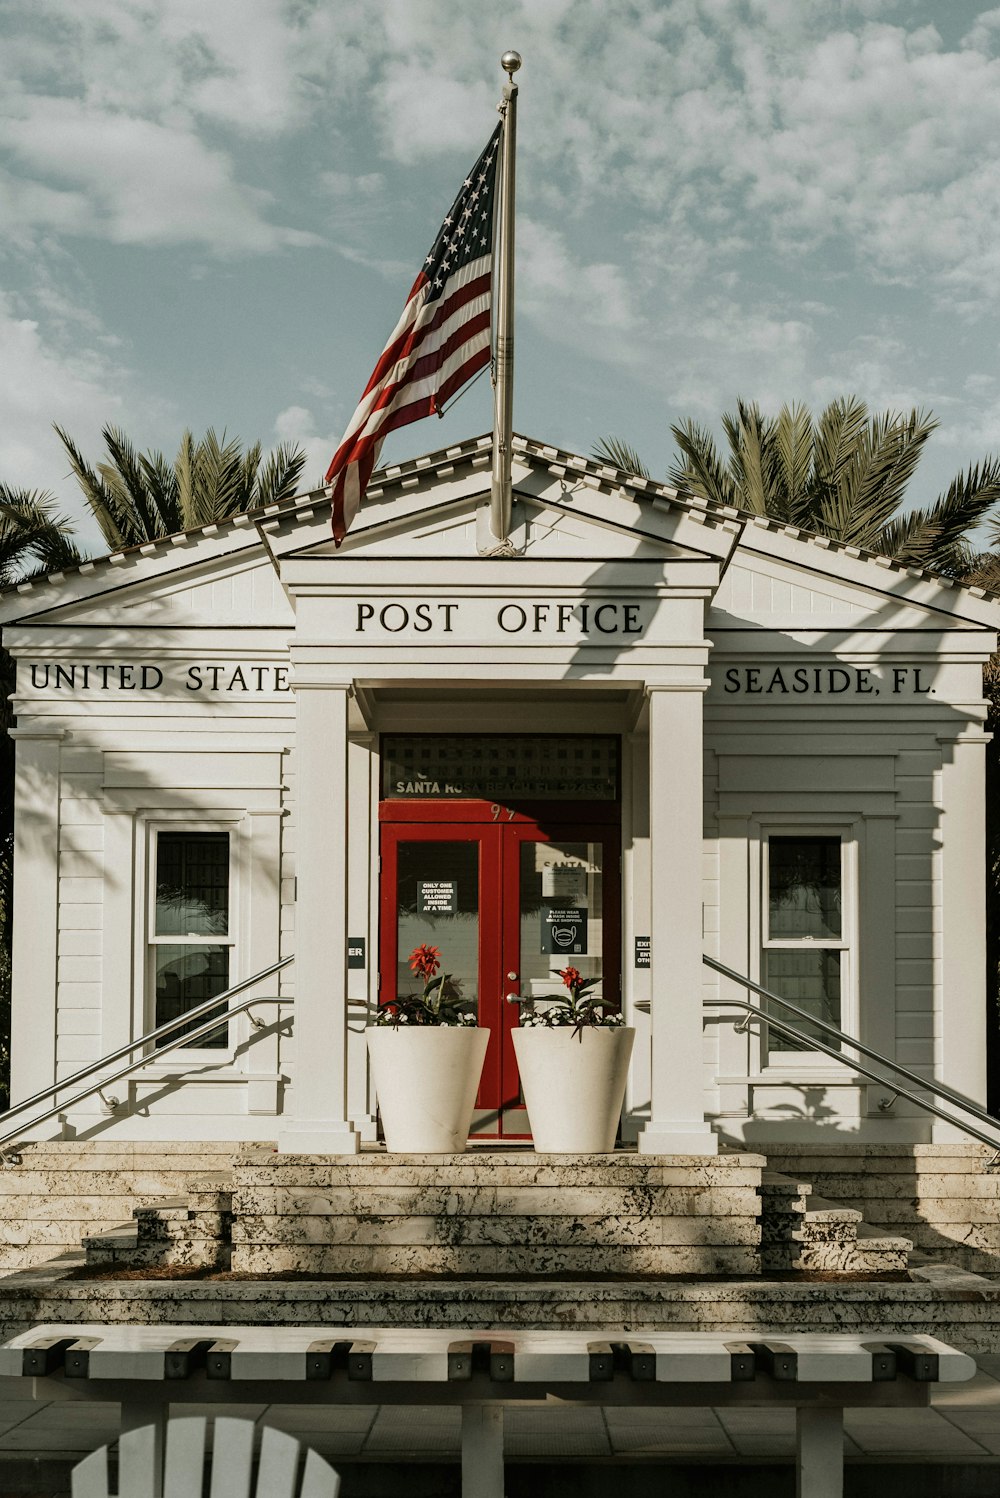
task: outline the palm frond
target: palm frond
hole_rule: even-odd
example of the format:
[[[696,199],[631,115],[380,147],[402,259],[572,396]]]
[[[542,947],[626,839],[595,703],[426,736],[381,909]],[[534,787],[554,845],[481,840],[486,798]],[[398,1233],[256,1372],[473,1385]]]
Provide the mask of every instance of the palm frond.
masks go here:
[[[671,465],[668,475],[669,482],[681,490],[718,505],[739,508],[741,503],[740,493],[730,473],[721,460],[712,435],[691,420],[684,424],[672,426],[671,431],[685,461]]]
[[[102,432],[112,465],[100,464],[99,469],[109,489],[114,492],[123,510],[130,510],[135,518],[134,530],[138,541],[156,540],[171,533],[171,517],[163,515],[148,484],[139,455],[123,431],[109,425]]]
[[[6,586],[16,581],[79,564],[84,558],[71,538],[73,522],[58,511],[58,500],[49,492],[20,490],[0,483],[0,585]]]
[[[992,592],[1000,592],[1000,551],[975,552],[968,548],[965,557],[965,564],[961,572],[956,574],[962,583],[971,587],[979,587]]]
[[[929,414],[914,410],[907,416],[889,412],[874,416],[859,434],[849,458],[840,464],[837,482],[820,497],[820,516],[824,533],[851,545],[877,550],[884,530],[903,501],[906,487],[916,470],[924,445],[937,424]]]
[[[807,525],[808,499],[812,474],[815,442],[812,417],[806,406],[795,403],[783,405],[774,427],[773,445],[775,482],[781,493],[788,522],[794,525]]]
[[[832,401],[821,414],[816,426],[814,442],[813,482],[816,507],[824,494],[837,488],[843,468],[848,464],[866,426],[868,418],[867,405],[854,395]]]
[[[775,513],[777,497],[773,481],[774,472],[772,423],[764,418],[757,403],[738,400],[736,419],[726,413],[722,419],[732,447],[730,466],[740,490],[742,507],[752,513],[760,515]]]
[[[174,462],[174,472],[177,488],[177,503],[181,522],[180,529],[184,530],[193,529],[196,524],[194,517],[196,506],[195,446],[192,432],[187,428],[182,435],[177,456]]]
[[[947,491],[928,508],[915,509],[886,526],[880,539],[880,549],[908,565],[928,568],[964,579],[973,566],[968,534],[1000,500],[1000,459],[991,457],[959,474],[952,481]],[[995,545],[1000,535],[1000,524],[994,518],[992,539]]]
[[[70,460],[73,472],[80,486],[87,504],[94,516],[108,546],[115,551],[135,542],[136,517],[132,511],[87,462],[71,437],[59,424],[55,423],[54,428]]]
[[[599,462],[606,463],[626,473],[633,474],[646,479],[650,478],[651,474],[636,450],[625,441],[615,436],[608,436],[600,438],[591,450],[591,457]]]
[[[298,490],[299,482],[306,463],[306,455],[303,450],[289,443],[283,443],[272,451],[257,475],[253,498],[253,507],[257,508],[283,502],[294,497]]]
[[[185,528],[179,500],[179,484],[176,468],[170,465],[160,451],[149,451],[141,456],[139,460],[149,501],[160,518],[164,534],[172,534]]]

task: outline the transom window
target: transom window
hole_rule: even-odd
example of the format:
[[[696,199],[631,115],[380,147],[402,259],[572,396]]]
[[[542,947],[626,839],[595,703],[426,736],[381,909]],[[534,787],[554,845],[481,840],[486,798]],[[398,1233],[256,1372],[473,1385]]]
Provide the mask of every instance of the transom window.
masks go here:
[[[850,950],[844,906],[845,843],[840,835],[771,835],[765,840],[765,903],[762,948],[762,985],[816,1018],[843,1030]],[[809,1051],[808,1045],[768,1027],[767,1054]],[[774,1004],[771,1013],[831,1046],[835,1040]]]
[[[231,860],[230,833],[222,831],[160,829],[154,833],[153,903],[150,942],[156,1025],[161,1025],[225,991],[230,985],[230,956],[233,944],[230,915],[231,895]],[[194,1043],[199,1048],[219,1049],[228,1047],[228,1024],[223,1024],[207,1037]]]

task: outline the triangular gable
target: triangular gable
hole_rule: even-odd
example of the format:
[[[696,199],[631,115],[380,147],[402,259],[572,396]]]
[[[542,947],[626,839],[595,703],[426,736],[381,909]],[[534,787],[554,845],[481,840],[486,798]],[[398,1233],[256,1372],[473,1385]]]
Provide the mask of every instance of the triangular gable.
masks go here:
[[[294,615],[271,556],[253,530],[238,549],[201,546],[196,557],[138,558],[132,567],[102,568],[99,573],[65,578],[63,587],[33,591],[9,619],[67,625],[77,620],[126,628],[158,625],[167,628],[245,626],[286,628],[294,624]]]
[[[665,501],[650,502],[612,470],[599,469],[549,448],[542,454],[518,439],[513,465],[514,545],[529,560],[675,560],[681,558],[726,560],[739,533],[732,517]],[[475,561],[486,538],[482,526],[482,513],[488,505],[490,478],[490,446],[453,455],[450,464],[388,470],[385,482],[374,485],[342,547],[336,548],[328,532],[305,542],[297,518],[289,513],[266,525],[276,556],[330,556],[408,559],[457,557]]]
[[[1000,627],[1000,602],[982,592],[762,519],[684,497],[669,487],[522,437],[515,437],[513,474],[519,538],[528,557],[544,561],[715,559],[724,575],[709,619],[715,627],[824,628],[841,621],[846,627]],[[476,516],[488,500],[492,443],[486,435],[375,473],[366,503],[340,552],[331,544],[329,499],[324,492],[100,559],[0,594],[0,623],[22,620],[159,623],[168,627],[248,622],[275,627],[290,625],[293,613],[279,582],[282,559],[294,555],[395,557],[476,559],[483,535]]]
[[[888,559],[865,556],[857,550],[756,520],[748,521],[709,611],[708,628],[764,628],[788,631],[855,629],[895,630],[1000,627],[1000,605],[981,590],[962,587],[947,579],[899,567]]]

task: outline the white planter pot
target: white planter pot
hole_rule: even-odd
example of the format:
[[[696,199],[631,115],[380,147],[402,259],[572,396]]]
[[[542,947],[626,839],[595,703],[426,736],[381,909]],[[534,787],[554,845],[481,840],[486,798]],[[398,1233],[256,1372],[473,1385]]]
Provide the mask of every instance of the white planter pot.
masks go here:
[[[513,1040],[535,1151],[545,1153],[605,1153],[614,1149],[635,1033],[633,1028],[585,1027],[576,1035],[571,1027],[532,1027],[514,1030]]]
[[[447,1026],[408,1027],[374,1026],[365,1030],[376,1096],[379,1105],[387,1150],[408,1153],[454,1153],[466,1150],[471,1119],[490,1035],[486,1028]]]

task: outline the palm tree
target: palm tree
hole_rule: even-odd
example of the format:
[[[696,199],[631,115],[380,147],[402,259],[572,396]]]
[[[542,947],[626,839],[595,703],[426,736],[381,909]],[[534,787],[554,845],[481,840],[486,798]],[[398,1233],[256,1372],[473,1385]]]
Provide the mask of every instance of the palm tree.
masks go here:
[[[906,563],[963,578],[973,557],[966,536],[1000,498],[1000,459],[990,458],[960,474],[931,506],[899,513],[926,442],[938,424],[930,413],[913,410],[907,415],[891,412],[871,416],[865,403],[853,396],[832,401],[816,422],[803,404],[784,405],[776,418],[766,417],[755,402],[738,401],[736,413],[722,416],[729,454],[721,455],[711,433],[691,420],[671,429],[681,454],[669,471],[669,480],[681,491],[716,504],[775,519]],[[619,459],[639,456],[617,439],[605,439],[594,448],[594,456],[626,467]]]
[[[72,522],[58,511],[56,497],[43,491],[17,490],[0,482],[0,587],[6,587],[31,577],[79,564],[84,559],[71,538]]]
[[[120,429],[107,425],[102,433],[110,460],[91,466],[69,435],[57,424],[55,429],[68,454],[77,479],[109,547],[118,549],[154,540],[293,498],[306,460],[304,452],[291,444],[280,444],[263,463],[259,441],[243,452],[238,439],[219,438],[211,428],[197,444],[186,430],[172,466],[158,450],[140,454]]]

